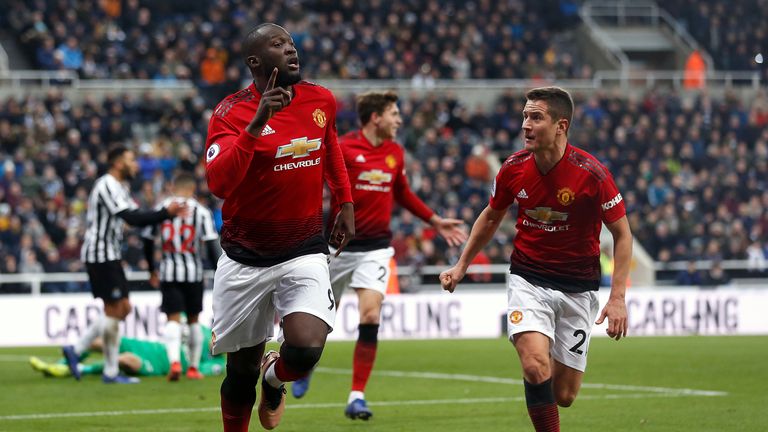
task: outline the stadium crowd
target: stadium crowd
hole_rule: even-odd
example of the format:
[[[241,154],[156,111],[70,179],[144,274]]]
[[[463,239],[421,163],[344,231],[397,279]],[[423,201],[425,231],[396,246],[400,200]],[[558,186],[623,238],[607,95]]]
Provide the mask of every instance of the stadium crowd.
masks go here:
[[[763,93],[748,107],[732,96],[716,101],[703,93],[690,97],[652,91],[637,99],[602,92],[578,99],[570,142],[592,152],[610,167],[625,198],[633,231],[646,250],[658,261],[746,259],[765,265],[768,210],[768,100]],[[193,172],[200,180],[201,199],[220,217],[219,201],[207,193],[201,156],[208,113],[200,97],[190,97],[180,101],[148,94],[138,99],[126,96],[73,103],[54,88],[44,97],[11,98],[0,102],[0,269],[1,273],[82,271],[79,253],[87,195],[91,184],[105,169],[105,152],[113,143],[126,143],[137,150],[141,171],[133,186],[135,198],[148,207],[164,195],[175,169]],[[465,106],[453,96],[433,95],[406,98],[401,104],[405,124],[399,136],[409,155],[408,173],[413,190],[430,206],[446,216],[472,221],[486,205],[491,181],[504,158],[520,147],[522,97],[509,91],[498,98],[492,109]],[[400,265],[448,264],[456,259],[460,250],[451,248],[407,211],[398,211],[393,220],[394,245]],[[509,222],[484,252],[479,262],[504,263],[509,255],[514,226]],[[137,233],[128,234],[125,260],[132,269],[147,268]],[[352,129],[356,122],[352,96],[339,98],[339,133]],[[46,284],[46,291],[81,289],[78,284]],[[0,289],[19,289],[5,284]]]
[[[763,79],[768,77],[768,70],[755,60],[757,55],[768,56],[768,36],[765,24],[768,2],[764,0],[712,0],[708,1],[690,0],[666,0],[659,5],[681,22],[692,36],[705,47],[715,62],[715,68],[724,70],[761,71]],[[768,60],[760,58],[760,62]]]
[[[309,74],[315,78],[370,79],[411,79],[428,84],[434,79],[562,78],[591,78],[593,72],[588,64],[580,64],[576,46],[559,44],[557,35],[577,24],[579,0],[514,1],[500,2],[485,0],[467,3],[459,0],[373,1],[292,0],[286,3],[234,1],[145,2],[138,0],[40,0],[36,1],[10,0],[0,24],[12,30],[36,67],[43,70],[74,70],[83,78],[153,79],[164,82],[189,79],[212,92],[211,97],[217,100],[248,76],[240,63],[240,36],[252,22],[272,21],[284,23],[294,37]],[[660,6],[674,16],[711,55],[718,69],[768,71],[755,61],[756,54],[768,55],[764,25],[766,0],[718,0],[712,1],[670,0]]]
[[[196,174],[202,199],[220,217],[219,201],[208,193],[201,162],[210,102],[240,87],[247,71],[239,61],[241,32],[252,22],[271,21],[284,22],[299,46],[304,76],[314,79],[401,78],[427,88],[436,79],[535,78],[591,78],[591,68],[577,63],[572,52],[558,45],[555,34],[576,24],[578,1],[564,0],[495,2],[488,0],[467,3],[456,0],[379,1],[366,2],[319,0],[276,2],[217,1],[147,2],[136,0],[8,0],[0,25],[12,30],[38,69],[76,71],[82,78],[143,78],[166,82],[192,78],[200,92],[179,101],[159,93],[70,101],[54,88],[46,96],[0,99],[0,273],[83,271],[79,257],[87,195],[94,180],[105,171],[107,148],[118,142],[136,149],[142,171],[133,185],[135,198],[148,207],[167,193],[167,185],[176,169]],[[597,155],[611,170],[624,194],[634,235],[656,261],[747,259],[755,270],[764,271],[768,249],[768,96],[758,93],[748,105],[734,96],[714,100],[705,91],[689,96],[652,90],[640,98],[602,92],[579,97],[569,141]],[[399,136],[409,155],[408,172],[412,187],[427,204],[446,217],[458,217],[471,223],[487,203],[490,184],[503,159],[518,148],[524,98],[511,90],[487,106],[467,106],[451,94],[401,95],[404,124]],[[765,0],[713,1],[673,0],[663,3],[711,53],[720,69],[757,69],[752,52],[766,52],[763,20]],[[392,219],[397,262],[416,266],[453,263],[459,254],[405,210]],[[509,255],[515,224],[507,223],[476,262],[505,263]],[[353,96],[339,97],[338,129],[340,134],[357,127]],[[131,269],[146,269],[138,234],[128,233],[124,257]],[[48,283],[46,291],[81,290],[81,284]],[[0,292],[28,289],[19,285],[3,284]]]
[[[167,82],[192,78],[200,87],[215,88],[238,83],[249,76],[240,61],[240,38],[253,22],[281,22],[294,36],[307,75],[319,79],[333,77],[345,79],[411,79],[429,82],[436,79],[491,78],[556,78],[591,77],[591,69],[577,63],[571,52],[558,46],[554,34],[573,26],[578,21],[575,1],[563,0],[497,2],[488,0],[468,3],[457,0],[403,0],[366,2],[322,0],[276,2],[236,0],[232,1],[146,2],[138,0],[43,0],[37,1],[11,0],[0,22],[14,31],[34,65],[43,70],[73,69],[83,78],[128,78],[151,79]]]

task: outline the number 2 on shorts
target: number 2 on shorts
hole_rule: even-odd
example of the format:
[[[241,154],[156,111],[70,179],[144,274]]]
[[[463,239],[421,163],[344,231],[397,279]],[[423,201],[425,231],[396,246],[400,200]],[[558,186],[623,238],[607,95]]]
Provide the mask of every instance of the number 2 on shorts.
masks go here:
[[[579,330],[574,331],[573,336],[574,336],[581,339],[574,345],[574,346],[569,349],[570,351],[575,353],[581,355],[585,352],[579,348],[585,343],[586,339],[586,332],[583,330],[579,329]]]
[[[379,281],[383,283],[386,282],[385,278],[387,275],[387,268],[386,268],[383,266],[379,266],[379,272],[381,272],[381,273],[378,278]]]

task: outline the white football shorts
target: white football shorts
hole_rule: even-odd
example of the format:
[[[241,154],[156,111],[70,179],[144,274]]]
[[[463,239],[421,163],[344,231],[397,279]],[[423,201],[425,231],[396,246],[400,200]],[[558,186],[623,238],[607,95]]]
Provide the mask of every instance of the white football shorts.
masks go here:
[[[273,337],[276,314],[279,320],[293,312],[304,312],[320,318],[332,329],[334,325],[336,308],[331,289],[327,256],[323,254],[304,255],[270,267],[256,267],[245,265],[231,259],[224,252],[219,259],[215,275],[212,295],[213,311],[213,329],[214,341],[212,349],[213,354],[237,351],[241,349],[257,345]]]
[[[509,275],[507,284],[508,306],[507,322],[509,339],[513,342],[513,336],[518,333],[533,331],[546,335],[551,340],[550,353],[555,360],[571,368],[584,372],[586,368],[588,351],[592,327],[598,313],[599,301],[597,292],[569,293],[534,285],[518,275]]]
[[[336,250],[331,247],[331,258],[330,265],[331,283],[334,296],[337,302],[347,288],[362,288],[374,290],[385,296],[390,275],[390,260],[395,255],[392,247],[370,251],[360,252],[350,252],[343,250],[339,256],[335,257]]]

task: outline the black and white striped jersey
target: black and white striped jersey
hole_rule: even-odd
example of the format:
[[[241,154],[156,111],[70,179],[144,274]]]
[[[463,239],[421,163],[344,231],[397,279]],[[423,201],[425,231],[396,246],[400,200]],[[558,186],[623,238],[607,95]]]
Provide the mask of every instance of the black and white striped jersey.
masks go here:
[[[159,234],[162,250],[162,260],[159,267],[159,276],[161,281],[168,282],[200,282],[203,278],[203,268],[201,256],[201,250],[202,242],[218,239],[218,235],[214,226],[212,212],[193,198],[169,197],[157,205],[156,209],[166,208],[172,201],[185,202],[190,211],[187,217],[177,217],[165,221],[159,225],[148,227],[143,231],[143,236],[148,239],[155,239]],[[208,257],[213,260],[219,257]]]
[[[108,173],[96,180],[89,196],[86,217],[87,226],[81,251],[81,260],[86,263],[102,263],[121,259],[121,253],[124,225],[124,221],[117,214],[126,210],[134,210],[139,207],[131,197],[128,187]]]

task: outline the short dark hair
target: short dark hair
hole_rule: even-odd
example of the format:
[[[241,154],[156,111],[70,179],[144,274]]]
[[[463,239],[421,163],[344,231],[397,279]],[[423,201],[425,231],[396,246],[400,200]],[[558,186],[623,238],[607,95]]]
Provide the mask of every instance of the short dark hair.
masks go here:
[[[255,50],[258,45],[262,40],[263,36],[259,32],[262,28],[269,27],[281,27],[274,23],[263,23],[256,26],[249,31],[243,39],[241,47],[241,52],[246,59],[247,57],[255,54]]]
[[[174,187],[183,187],[196,186],[197,181],[195,177],[191,174],[187,172],[181,172],[175,176],[173,181]]]
[[[358,117],[362,126],[368,123],[373,113],[381,115],[388,106],[398,101],[398,95],[393,91],[387,91],[383,92],[379,91],[370,91],[357,96],[357,109]]]
[[[546,101],[548,108],[547,113],[556,121],[562,119],[566,119],[569,123],[569,128],[572,121],[574,106],[573,100],[570,94],[565,90],[559,87],[552,86],[550,87],[540,87],[529,90],[526,94],[526,99],[532,101]]]
[[[109,150],[107,156],[107,160],[109,167],[112,167],[126,152],[131,151],[127,147],[120,145],[114,147]]]

